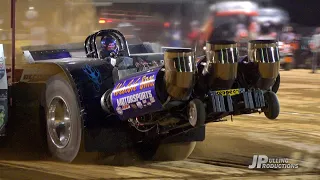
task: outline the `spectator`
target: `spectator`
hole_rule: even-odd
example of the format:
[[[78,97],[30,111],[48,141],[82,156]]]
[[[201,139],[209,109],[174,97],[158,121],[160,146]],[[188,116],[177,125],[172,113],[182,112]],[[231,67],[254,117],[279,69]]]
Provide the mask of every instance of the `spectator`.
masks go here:
[[[171,37],[172,37],[171,41],[170,46],[175,47],[182,47],[182,33],[180,27],[180,22],[176,21],[175,23],[174,21],[174,28],[173,26]]]
[[[187,45],[190,47],[192,47],[196,45],[198,40],[199,40],[200,36],[200,31],[199,22],[197,21],[193,21],[190,23],[191,29],[191,30],[188,35],[188,41]]]
[[[286,26],[288,27],[285,27],[282,34],[280,38],[281,41],[285,43],[290,44],[295,40],[295,35],[293,31],[293,28],[290,26]]]
[[[261,27],[260,36],[257,38],[260,40],[275,40],[276,38],[276,33],[272,30],[271,23],[267,22],[266,22],[262,24]]]
[[[312,73],[316,73],[317,68],[319,61],[320,44],[320,28],[319,26],[316,30],[315,34],[312,37],[311,43],[310,45],[313,53],[312,66]]]
[[[255,40],[253,39],[257,39],[260,32],[260,26],[256,21],[252,21],[249,26],[249,29],[250,39]]]
[[[248,37],[249,33],[245,25],[240,23],[241,24],[237,24],[236,29],[235,37],[235,41],[240,41],[240,40]]]

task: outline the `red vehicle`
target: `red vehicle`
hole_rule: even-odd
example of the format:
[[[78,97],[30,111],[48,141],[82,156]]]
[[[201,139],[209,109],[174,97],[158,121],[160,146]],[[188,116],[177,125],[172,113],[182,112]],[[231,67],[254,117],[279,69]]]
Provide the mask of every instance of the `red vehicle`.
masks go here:
[[[293,67],[294,60],[293,57],[294,48],[293,48],[292,44],[283,42],[279,42],[280,61],[281,67],[285,70],[291,70]]]
[[[225,39],[240,42],[240,53],[244,51],[246,52],[247,47],[247,43],[250,38],[252,32],[250,31],[255,29],[252,28],[253,18],[258,15],[258,6],[256,3],[247,1],[228,1],[224,2],[220,2],[212,5],[210,9],[211,13],[203,28],[202,29],[202,33],[201,44],[208,40],[214,40]]]

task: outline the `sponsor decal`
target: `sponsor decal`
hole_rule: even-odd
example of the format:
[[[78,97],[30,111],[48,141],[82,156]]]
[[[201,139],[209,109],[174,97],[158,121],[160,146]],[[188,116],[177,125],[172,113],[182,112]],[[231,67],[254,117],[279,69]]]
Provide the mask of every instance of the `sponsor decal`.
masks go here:
[[[98,93],[100,90],[100,86],[101,88],[102,82],[101,75],[98,69],[90,66],[91,65],[86,64],[82,69],[85,74],[87,74],[87,75],[89,78],[93,83],[95,89]]]
[[[147,91],[138,93],[123,97],[116,100],[117,106],[116,110],[119,115],[122,115],[124,110],[133,109],[142,109],[145,107],[151,106],[155,101],[155,99],[152,94],[152,91],[150,90]]]
[[[153,75],[145,75],[145,76],[137,78],[135,78],[129,81],[129,83],[126,83],[127,81],[122,82],[117,84],[113,91],[113,95],[116,96],[127,94],[137,91],[138,89],[141,90],[148,88],[153,87],[155,82],[155,76]],[[140,79],[142,81],[139,83]]]
[[[115,112],[119,115],[120,119],[125,120],[132,117],[137,117],[143,114],[161,110],[163,107],[161,103],[157,98],[157,94],[155,88],[155,82],[157,74],[160,69],[156,69],[155,71],[151,71],[143,74],[122,80],[116,82],[114,88],[112,92],[112,105],[114,108]]]
[[[121,107],[117,107],[116,110],[119,115],[123,115],[123,111]]]
[[[240,89],[232,89],[228,90],[225,90],[215,91],[217,95],[228,96],[226,95],[232,96],[237,95],[241,93]]]
[[[121,98],[117,99],[117,106],[123,106],[128,104],[135,103],[139,101],[142,101],[150,98],[153,97],[151,91],[151,90],[143,92],[142,92],[135,94],[131,95]]]
[[[23,75],[23,76],[21,81],[34,82],[42,81],[46,81],[47,79],[51,77],[51,75],[47,75],[33,74],[27,74]]]
[[[139,101],[137,102],[136,103],[136,104],[139,109],[143,109],[144,105]]]
[[[139,82],[140,78],[136,79],[132,79],[127,85],[123,85],[126,84],[126,81],[122,82],[124,83],[118,83],[114,89],[113,91],[114,96],[122,95],[124,94],[128,94],[137,90],[138,80]]]
[[[139,89],[141,90],[147,88],[153,87],[155,82],[155,78],[154,75],[150,75],[152,76],[143,76],[141,82]]]

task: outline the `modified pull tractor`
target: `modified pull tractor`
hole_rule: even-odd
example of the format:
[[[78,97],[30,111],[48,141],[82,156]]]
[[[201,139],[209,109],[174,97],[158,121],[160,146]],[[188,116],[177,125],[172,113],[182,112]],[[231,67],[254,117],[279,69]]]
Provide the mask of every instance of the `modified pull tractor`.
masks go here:
[[[206,47],[206,56],[198,58],[196,63],[193,49],[167,49],[163,55],[164,65],[138,72],[135,68],[121,68],[119,65],[123,62],[125,58],[130,58],[130,53],[120,53],[112,56],[117,62],[113,70],[114,82],[114,87],[106,91],[101,99],[101,106],[107,113],[117,115],[121,120],[126,121],[136,129],[141,132],[148,132],[155,129],[157,134],[165,134],[175,130],[178,132],[185,128],[190,128],[199,127],[209,122],[218,121],[222,118],[227,116],[264,112],[265,116],[270,119],[276,119],[279,114],[279,104],[277,96],[272,90],[278,81],[280,64],[279,59],[279,51],[276,41],[263,40],[261,41],[249,41],[248,56],[240,58],[237,47],[237,43],[232,41],[223,41],[207,42]],[[119,42],[120,52],[128,52],[126,42],[122,35],[117,35],[115,31],[110,32]],[[97,36],[91,36],[91,40]],[[96,53],[95,57],[99,57]]]
[[[100,105],[107,114],[116,116],[120,121],[134,128],[134,135],[143,136],[137,141],[147,145],[144,151],[152,146],[152,141],[182,134],[190,130],[203,127],[207,123],[218,121],[227,116],[264,112],[267,118],[276,119],[279,114],[279,104],[278,99],[273,89],[279,81],[279,50],[275,41],[249,41],[248,56],[240,58],[236,43],[232,41],[224,41],[206,42],[206,55],[195,60],[195,53],[192,49],[182,48],[167,49],[163,55],[163,64],[140,71],[135,67],[129,52],[128,44],[121,33],[116,31],[105,31],[99,36],[111,36],[117,41],[119,52],[108,57],[113,62],[112,67],[113,87],[106,90],[101,98]],[[95,46],[97,34],[89,37],[86,42],[94,46],[86,46],[88,56],[90,56],[90,50],[95,49],[92,57],[101,59]],[[187,141],[182,139],[179,143]]]
[[[279,68],[279,50],[275,41],[253,41],[249,42],[248,56],[239,58],[236,42],[226,41],[207,42],[205,56],[195,58],[195,53],[192,49],[184,48],[167,49],[163,54],[155,53],[144,53],[145,44],[128,44],[124,36],[117,30],[108,29],[96,32],[86,38],[84,50],[72,44],[58,45],[50,45],[42,47],[24,47],[24,54],[30,65],[24,67],[24,72],[32,72],[36,69],[45,71],[39,71],[39,80],[23,82],[22,88],[31,86],[38,90],[39,85],[44,88],[35,97],[44,96],[39,103],[45,108],[46,116],[46,135],[49,151],[55,158],[67,162],[73,161],[81,151],[99,151],[107,153],[116,153],[129,148],[137,149],[143,155],[151,157],[156,151],[163,155],[170,156],[172,160],[180,160],[189,156],[194,148],[197,141],[203,141],[205,137],[205,124],[219,120],[227,116],[260,112],[264,112],[267,118],[274,119],[279,115],[279,104],[276,94],[280,83]],[[145,64],[157,64],[151,67],[147,66],[141,70],[140,60]],[[131,54],[134,50],[139,52]]]

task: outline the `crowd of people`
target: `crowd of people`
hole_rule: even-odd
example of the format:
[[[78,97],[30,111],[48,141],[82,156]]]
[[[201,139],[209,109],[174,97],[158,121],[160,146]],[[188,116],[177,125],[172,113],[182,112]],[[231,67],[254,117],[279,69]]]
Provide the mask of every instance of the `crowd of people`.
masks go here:
[[[299,48],[300,35],[296,32],[292,26],[284,25],[275,25],[270,22],[259,23],[255,21],[250,22],[248,27],[246,24],[240,23],[233,25],[234,27],[224,24],[219,27],[215,27],[215,29],[210,28],[207,24],[201,25],[200,21],[190,21],[190,27],[186,33],[180,28],[179,23],[175,23],[171,30],[167,32],[168,46],[177,47],[188,47],[195,48],[193,47],[201,48],[205,43],[205,42],[211,38],[220,38],[226,40],[233,40],[237,42],[252,40],[274,39],[290,46],[292,53]],[[312,72],[315,73],[320,61],[320,28],[317,28],[308,47],[313,53],[312,68]],[[206,31],[210,31],[212,33],[210,35],[206,34]],[[233,27],[233,33],[231,31]],[[186,34],[185,36],[182,34]]]

